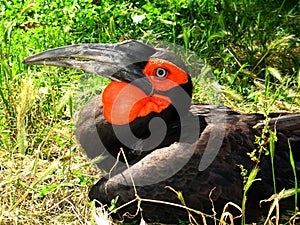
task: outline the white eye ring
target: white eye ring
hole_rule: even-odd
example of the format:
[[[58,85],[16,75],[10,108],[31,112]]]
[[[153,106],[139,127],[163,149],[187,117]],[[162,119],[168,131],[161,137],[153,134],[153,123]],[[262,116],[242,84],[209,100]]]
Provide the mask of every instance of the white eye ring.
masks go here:
[[[162,68],[157,68],[155,74],[156,72],[156,76],[159,78],[163,78],[167,75],[168,71],[166,69]]]

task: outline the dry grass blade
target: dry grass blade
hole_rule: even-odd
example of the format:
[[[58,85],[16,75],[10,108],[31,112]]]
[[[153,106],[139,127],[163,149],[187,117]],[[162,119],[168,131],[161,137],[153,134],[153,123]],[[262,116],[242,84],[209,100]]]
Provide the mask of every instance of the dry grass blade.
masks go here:
[[[300,219],[300,212],[298,212],[290,218],[289,223],[291,225],[296,225],[297,221],[298,223]]]
[[[112,219],[108,214],[104,207],[105,206],[103,206],[96,208],[95,205],[93,205],[92,210],[92,216],[96,225],[113,225]],[[91,224],[90,222],[87,224]]]
[[[279,223],[279,201],[282,197],[283,194],[285,190],[282,190],[279,194],[275,194],[273,195],[268,199],[260,201],[260,203],[264,202],[268,202],[273,201],[271,205],[269,210],[268,215],[264,224],[265,225],[270,221],[271,221],[271,216],[275,208],[276,210],[275,218],[276,220],[276,225],[280,224]]]
[[[227,202],[223,209],[223,210],[220,220],[220,224],[227,224],[226,220],[227,220],[228,217],[230,221],[230,223],[232,225],[234,225],[234,220],[238,218],[242,217],[243,211],[241,207],[240,207],[236,204],[232,202]],[[230,205],[234,207],[239,210],[241,214],[237,216],[233,216],[232,213],[228,212],[228,208]]]
[[[216,216],[217,214],[215,210],[214,203],[213,199],[212,198],[213,191],[217,188],[215,187],[210,191],[209,195],[209,199],[212,205],[212,209],[214,221],[215,225],[216,223]]]

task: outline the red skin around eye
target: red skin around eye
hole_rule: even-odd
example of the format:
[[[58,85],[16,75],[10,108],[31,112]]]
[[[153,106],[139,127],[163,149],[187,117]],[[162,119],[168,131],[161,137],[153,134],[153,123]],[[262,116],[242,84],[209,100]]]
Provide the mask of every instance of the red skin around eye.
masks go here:
[[[181,84],[187,83],[188,81],[188,76],[186,72],[172,63],[162,59],[150,58],[146,66],[143,71],[143,72],[148,78],[152,84],[154,89],[160,91],[166,91],[171,89]],[[157,77],[155,73],[157,68],[163,68],[167,70],[168,72],[167,76],[165,78],[161,78]]]
[[[171,103],[171,101],[168,97],[160,95],[147,96],[143,91],[135,86],[128,83],[112,81],[105,89],[102,96],[103,110],[103,114],[107,121],[113,124],[120,125],[128,124],[134,120],[138,117],[142,117],[146,116],[152,112],[160,113],[160,112],[168,107]]]

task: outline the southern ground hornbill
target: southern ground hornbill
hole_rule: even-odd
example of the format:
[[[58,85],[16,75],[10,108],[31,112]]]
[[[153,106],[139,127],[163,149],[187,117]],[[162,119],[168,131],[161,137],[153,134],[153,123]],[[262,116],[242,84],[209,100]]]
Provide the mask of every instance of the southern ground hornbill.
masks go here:
[[[212,214],[213,207],[218,217],[226,203],[231,202],[241,205],[245,178],[240,172],[251,171],[257,164],[259,169],[255,180],[247,193],[246,214],[248,221],[256,220],[267,212],[260,205],[260,200],[267,199],[274,194],[274,183],[270,156],[261,155],[259,162],[248,155],[259,147],[255,143],[255,136],[260,136],[266,124],[264,116],[259,114],[241,114],[223,106],[203,105],[191,105],[192,82],[184,63],[177,55],[165,49],[155,48],[137,41],[127,41],[117,44],[84,44],[61,47],[36,54],[25,59],[23,63],[70,67],[101,75],[112,80],[101,95],[94,98],[82,109],[76,128],[76,136],[88,155],[92,158],[102,153],[108,157],[99,165],[108,170],[112,167],[121,148],[123,149],[131,168],[119,166],[108,178],[103,178],[91,188],[89,197],[107,205],[118,195],[118,206],[135,199],[134,186],[140,198],[164,201],[181,204],[177,195],[166,186],[182,192],[184,200],[188,207]],[[290,161],[290,151],[293,155],[297,174],[300,170],[300,114],[276,114],[269,115],[268,126],[270,130],[276,131],[277,139],[275,143],[274,170],[277,192],[297,187],[295,179]],[[141,205],[143,218],[149,221],[158,221],[172,223],[187,219],[188,214],[186,210],[161,203],[142,201]],[[295,196],[281,200],[281,210],[295,209]],[[120,210],[121,213],[126,212],[135,213],[137,203],[133,202]],[[269,145],[267,138],[265,145]],[[119,159],[124,162],[124,157]]]

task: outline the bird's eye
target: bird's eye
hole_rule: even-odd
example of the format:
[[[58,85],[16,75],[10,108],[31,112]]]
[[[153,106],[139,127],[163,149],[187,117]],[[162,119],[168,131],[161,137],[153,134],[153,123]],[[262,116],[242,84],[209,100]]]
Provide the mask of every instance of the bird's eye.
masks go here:
[[[158,68],[157,70],[156,68],[156,76],[160,78],[163,78],[167,75],[168,71],[166,69],[162,68]]]

